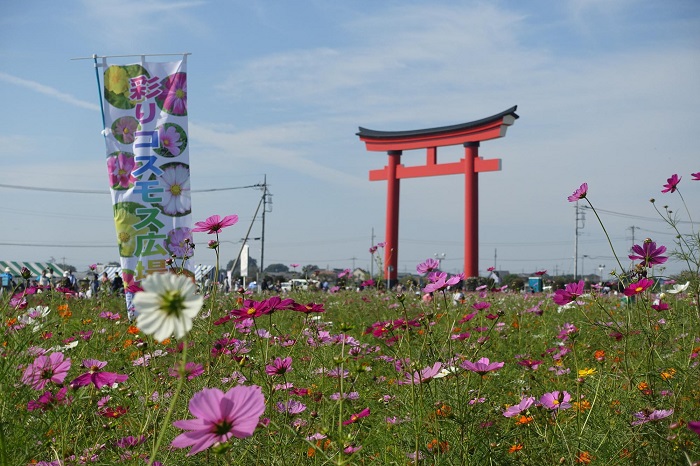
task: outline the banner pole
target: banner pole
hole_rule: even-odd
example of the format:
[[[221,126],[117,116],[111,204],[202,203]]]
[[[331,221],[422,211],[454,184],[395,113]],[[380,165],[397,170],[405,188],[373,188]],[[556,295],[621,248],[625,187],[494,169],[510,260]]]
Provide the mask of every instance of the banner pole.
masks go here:
[[[99,66],[97,62],[97,55],[93,53],[94,66],[96,79],[97,83],[98,93],[99,100],[102,120],[102,133],[104,138],[106,138],[106,135],[104,131],[106,126],[105,117],[104,106],[102,97],[101,86],[99,76],[98,68]]]

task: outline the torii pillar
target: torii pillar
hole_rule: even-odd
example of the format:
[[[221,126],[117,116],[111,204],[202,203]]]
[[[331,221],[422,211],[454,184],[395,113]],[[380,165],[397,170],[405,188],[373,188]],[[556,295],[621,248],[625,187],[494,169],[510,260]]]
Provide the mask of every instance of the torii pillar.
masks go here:
[[[500,159],[482,159],[478,153],[481,141],[504,137],[508,126],[512,125],[519,116],[515,113],[517,105],[503,112],[480,120],[450,126],[406,131],[378,131],[360,127],[357,134],[365,144],[368,151],[386,151],[388,155],[388,164],[382,169],[369,171],[369,181],[387,181],[386,243],[385,250],[385,276],[392,284],[397,282],[398,268],[399,198],[400,179],[455,174],[465,174],[465,186],[464,273],[466,277],[478,276],[478,172],[497,171],[501,169]],[[459,162],[438,164],[437,159],[437,148],[462,144],[465,149],[465,156]],[[400,163],[403,150],[426,149],[426,164],[419,166],[405,166]]]

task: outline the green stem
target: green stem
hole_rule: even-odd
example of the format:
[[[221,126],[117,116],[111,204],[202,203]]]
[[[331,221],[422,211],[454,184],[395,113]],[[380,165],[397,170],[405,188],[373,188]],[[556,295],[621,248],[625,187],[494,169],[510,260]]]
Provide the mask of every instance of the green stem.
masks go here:
[[[163,439],[181,391],[184,384],[184,380],[186,375],[185,370],[188,343],[186,337],[182,340],[183,344],[183,351],[179,369],[179,378],[175,393],[174,394],[162,425],[160,433],[150,455],[148,466],[152,466]]]
[[[608,242],[612,252],[620,268],[621,272],[625,270],[620,261],[615,251],[608,233],[603,223],[589,199],[585,198],[586,201],[589,205],[591,209],[594,213],[598,221],[602,228]],[[602,276],[601,279],[602,281]]]

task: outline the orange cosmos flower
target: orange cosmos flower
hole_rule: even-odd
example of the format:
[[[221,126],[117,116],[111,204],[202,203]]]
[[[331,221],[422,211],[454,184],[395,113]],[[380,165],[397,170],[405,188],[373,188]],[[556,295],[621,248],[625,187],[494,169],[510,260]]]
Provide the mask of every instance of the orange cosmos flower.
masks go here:
[[[138,334],[140,332],[139,328],[133,325],[130,325],[127,331],[127,333],[134,335]]]
[[[582,412],[586,410],[591,408],[591,403],[586,400],[581,400],[583,401],[574,402],[573,404],[577,411]]]
[[[578,463],[585,464],[589,464],[592,460],[593,458],[588,451],[583,451],[578,454],[576,458],[576,462]]]
[[[514,453],[519,451],[523,449],[523,445],[518,443],[518,444],[513,445],[509,448],[508,453]]]

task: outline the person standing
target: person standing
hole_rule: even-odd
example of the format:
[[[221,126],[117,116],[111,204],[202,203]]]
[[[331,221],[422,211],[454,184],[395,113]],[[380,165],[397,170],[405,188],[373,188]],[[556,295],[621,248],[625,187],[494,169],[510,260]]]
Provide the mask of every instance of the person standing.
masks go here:
[[[11,271],[10,267],[5,267],[4,273],[0,274],[0,294],[6,292],[11,293],[13,289],[16,285],[14,281],[14,277]]]
[[[50,287],[51,283],[51,278],[48,274],[48,270],[43,270],[40,277],[39,276],[38,282],[39,286],[43,288],[47,288]]]

